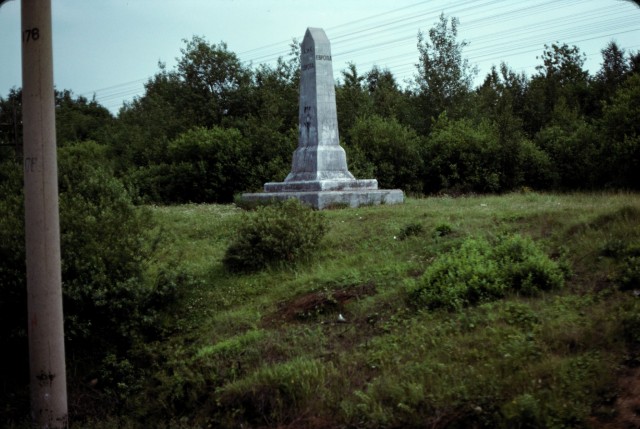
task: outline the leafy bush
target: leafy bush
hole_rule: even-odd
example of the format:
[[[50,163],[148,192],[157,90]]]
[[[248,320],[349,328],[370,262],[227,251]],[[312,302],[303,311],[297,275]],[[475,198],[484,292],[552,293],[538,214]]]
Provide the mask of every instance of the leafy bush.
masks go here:
[[[224,266],[231,271],[238,272],[259,270],[269,265],[280,263],[294,263],[308,257],[317,249],[326,229],[322,214],[302,204],[296,199],[290,199],[283,202],[268,206],[259,207],[253,214],[245,214],[245,218],[238,230],[235,240],[229,246],[223,259]]]
[[[63,295],[65,315],[65,329],[67,338],[77,340],[86,339],[98,349],[101,341],[120,343],[134,331],[154,323],[155,311],[167,302],[165,295],[173,295],[175,290],[159,283],[147,285],[143,282],[144,263],[149,251],[146,233],[153,225],[149,212],[133,205],[131,195],[122,183],[114,177],[105,158],[104,148],[92,141],[69,145],[59,150],[59,188]],[[1,290],[0,313],[14,321],[5,325],[2,335],[24,335],[23,310],[26,299],[24,273],[24,220],[20,182],[6,180],[3,184],[6,197],[0,203],[6,214],[0,221],[0,256],[0,280]],[[19,172],[19,164],[11,166]]]
[[[355,171],[365,172],[369,170],[378,181],[381,188],[401,188],[409,192],[422,192],[422,186],[420,175],[423,168],[420,139],[413,130],[404,126],[394,119],[387,119],[376,116],[359,118],[349,132],[352,142],[346,147]]]
[[[494,245],[483,239],[467,238],[459,248],[441,256],[429,266],[418,284],[411,293],[412,300],[431,309],[442,308],[457,310],[470,305],[501,298],[510,291],[529,296],[535,295],[540,292],[562,287],[564,280],[561,269],[558,264],[547,257],[530,238],[524,238],[518,235],[503,237]]]
[[[559,102],[555,109],[552,122],[538,132],[535,138],[536,143],[548,156],[552,164],[552,170],[555,174],[553,188],[558,189],[589,189],[602,185],[600,175],[602,174],[600,166],[602,157],[601,138],[595,133],[595,127],[589,124],[574,111],[568,108],[564,102]]]
[[[0,219],[0,318],[3,328],[0,334],[0,345],[7,338],[26,335],[26,304],[21,307],[21,303],[26,303],[24,232],[24,205],[22,193],[22,176],[19,164],[12,161],[5,161],[0,164],[0,211]]]
[[[430,309],[443,307],[452,310],[456,310],[483,301],[487,301],[500,298],[504,295],[506,287],[499,273],[498,263],[491,256],[491,247],[487,241],[479,239],[469,238],[458,249],[443,255],[431,264],[420,281],[420,285],[413,293],[413,298]]]
[[[306,358],[297,358],[290,361],[270,366],[264,366],[246,377],[226,385],[216,391],[217,401],[221,408],[229,415],[237,415],[241,421],[235,422],[234,427],[242,427],[243,421],[260,425],[290,423],[296,416],[323,403],[322,398],[328,394],[328,386],[337,376],[337,371],[331,362],[326,363]],[[228,422],[228,427],[232,426],[232,422]]]
[[[231,202],[235,193],[246,189],[251,180],[251,175],[246,173],[252,171],[250,157],[251,146],[237,129],[227,129],[215,127],[211,129],[195,128],[181,134],[168,144],[165,162],[149,165],[131,173],[132,179],[140,189],[142,195],[150,200],[167,203],[203,202]]]
[[[640,159],[640,124],[637,119],[640,114],[640,73],[633,73],[616,92],[610,103],[604,106],[600,135],[607,140],[605,157],[603,164],[610,176],[611,184],[618,187],[637,189],[640,183],[640,176],[637,166]]]
[[[501,171],[498,161],[498,141],[495,130],[488,122],[477,125],[468,120],[450,121],[444,113],[438,119],[427,141],[425,165],[425,192],[492,192],[501,191]]]
[[[94,336],[105,339],[125,338],[145,320],[149,320],[153,311],[146,304],[153,294],[155,287],[146,287],[143,281],[144,263],[150,249],[146,248],[146,233],[153,225],[149,212],[134,206],[131,194],[102,161],[105,157],[102,147],[91,141],[62,148],[59,152],[61,244],[65,310],[67,336],[87,339]]]
[[[449,235],[453,232],[453,228],[450,224],[446,223],[442,223],[438,225],[437,225],[435,229],[434,235],[437,237],[441,237]]]
[[[456,193],[475,192],[483,193],[508,191],[522,185],[545,187],[551,182],[550,160],[547,155],[531,142],[523,138],[514,137],[512,141],[501,143],[499,130],[495,124],[485,120],[477,123],[467,119],[451,120],[443,113],[435,122],[433,130],[426,141],[424,178],[425,192],[439,192],[443,191]]]
[[[178,280],[161,272],[156,282],[143,280],[147,257],[152,249],[148,244],[148,232],[153,225],[149,211],[134,206],[131,195],[122,182],[114,177],[103,147],[93,142],[83,142],[68,145],[58,151],[61,259],[65,332],[69,361],[81,362],[69,379],[84,377],[89,370],[91,378],[100,378],[100,386],[110,395],[117,390],[125,396],[140,385],[133,377],[130,360],[122,358],[139,339],[165,332],[172,325],[163,312],[176,298]],[[26,353],[26,292],[23,196],[21,191],[20,164],[3,164],[3,179],[0,184],[4,197],[0,202],[3,215],[0,220],[0,311],[3,323],[0,333],[0,348],[22,350]],[[25,379],[26,366],[20,365],[27,357],[18,352],[12,355],[17,378],[2,385],[0,400],[9,392],[18,390]],[[81,409],[92,399],[83,395]]]
[[[640,257],[636,256],[629,256],[624,259],[621,270],[616,279],[620,289],[625,290],[637,289],[640,288]]]
[[[398,240],[404,240],[412,236],[417,236],[423,233],[424,228],[422,224],[418,223],[410,223],[401,229],[398,235]]]
[[[556,262],[550,259],[534,242],[531,238],[513,235],[502,238],[493,250],[493,256],[500,266],[502,275],[507,285],[513,290],[527,296],[534,296],[540,292],[560,288],[564,281],[561,268]]]

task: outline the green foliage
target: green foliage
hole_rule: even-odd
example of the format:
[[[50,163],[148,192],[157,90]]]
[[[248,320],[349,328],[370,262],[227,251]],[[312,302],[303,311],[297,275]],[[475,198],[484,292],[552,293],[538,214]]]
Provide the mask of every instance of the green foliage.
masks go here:
[[[509,191],[518,186],[529,185],[537,187],[549,186],[552,170],[548,155],[535,146],[529,141],[517,135],[504,139],[498,123],[491,123],[485,120],[478,123],[465,119],[451,120],[445,115],[441,115],[434,124],[432,131],[426,142],[425,155],[424,190],[428,192],[466,193],[471,192],[485,193]]]
[[[287,175],[291,168],[291,156],[297,145],[297,126],[286,129],[279,119],[271,122],[250,118],[245,124],[243,131],[244,138],[249,142],[248,165],[244,165],[245,169],[243,178],[237,178],[236,191],[242,192],[247,191],[261,191],[265,182],[282,181]]]
[[[601,216],[591,223],[591,227],[607,231],[607,240],[599,249],[599,254],[611,259],[614,272],[611,278],[621,290],[632,290],[640,288],[640,231],[636,230],[628,231],[625,226],[636,225],[640,219],[640,210],[632,206],[625,206],[618,210]]]
[[[377,116],[358,118],[349,132],[351,140],[347,148],[351,164],[358,170],[370,171],[378,181],[381,188],[402,188],[408,192],[422,192],[422,186],[420,178],[423,169],[420,140],[414,131],[402,125],[395,119],[387,119]]]
[[[511,291],[527,296],[534,296],[542,292],[562,287],[564,279],[558,264],[547,257],[530,238],[524,238],[518,235],[503,237],[494,246],[484,239],[467,238],[459,248],[441,256],[429,266],[417,285],[411,292],[411,299],[413,303],[425,306],[430,309],[441,308],[457,310],[470,305],[502,298]]]
[[[22,117],[22,89],[11,88],[5,99],[0,93],[0,117],[3,118],[0,122],[0,162],[7,160],[15,156],[19,153],[19,149],[22,145],[22,138],[23,130],[21,125]]]
[[[176,296],[166,286],[158,285],[146,286],[143,278],[144,264],[150,250],[147,246],[145,233],[152,225],[150,213],[133,205],[131,196],[124,186],[109,170],[104,148],[93,142],[71,144],[59,151],[61,244],[63,289],[66,334],[69,339],[87,341],[98,350],[103,343],[125,345],[134,331],[148,328],[155,322],[158,311],[167,300],[159,296]],[[16,322],[8,324],[23,332],[22,301],[26,299],[24,279],[24,235],[22,205],[19,183],[14,180],[12,184],[4,182],[8,189],[3,203],[7,209],[0,230],[3,237],[1,249],[3,256],[0,270],[3,290],[2,315],[14,315]]]
[[[404,240],[410,237],[415,236],[419,236],[424,232],[424,228],[422,224],[418,223],[412,223],[407,225],[402,228],[397,236],[399,240]]]
[[[120,181],[113,176],[104,147],[90,141],[66,145],[58,151],[61,250],[66,346],[69,363],[80,361],[79,369],[83,376],[97,377],[106,394],[124,398],[140,389],[140,370],[136,363],[123,356],[138,340],[151,337],[159,338],[172,329],[171,320],[162,312],[176,301],[178,288],[174,275],[159,274],[157,281],[145,278],[147,257],[153,249],[149,244],[149,232],[153,222],[149,210],[133,206],[131,194]],[[6,163],[2,171],[5,176],[0,182],[4,197],[0,202],[4,215],[0,221],[0,296],[0,313],[4,322],[0,337],[1,348],[27,350],[21,342],[26,340],[26,297],[23,197],[21,192],[20,165]],[[16,380],[28,369],[16,364],[27,358],[21,353],[15,353]],[[0,393],[0,398],[16,387],[8,378]]]
[[[338,118],[339,134],[342,138],[350,139],[351,128],[355,125],[358,118],[367,116],[371,113],[372,107],[372,101],[364,87],[365,76],[359,74],[355,63],[349,63],[346,70],[342,70],[342,80],[336,87],[336,102]]]
[[[503,297],[507,286],[501,278],[498,264],[491,256],[491,246],[484,240],[469,238],[458,249],[443,255],[430,265],[416,288],[411,293],[411,301],[430,309],[441,308],[456,310],[485,301],[489,301]]]
[[[166,202],[230,202],[237,191],[246,189],[252,175],[245,173],[249,170],[251,150],[249,143],[238,130],[215,127],[211,129],[195,128],[180,135],[168,144],[164,163],[152,164],[145,168],[138,170],[132,177],[139,188],[142,195],[151,201]]]
[[[429,192],[494,192],[500,190],[501,173],[496,156],[498,151],[494,131],[490,125],[486,123],[476,126],[468,120],[450,121],[446,115],[440,117],[427,141],[425,165],[425,190]]]
[[[582,69],[586,58],[576,46],[569,46],[565,44],[554,44],[546,46],[541,57],[543,64],[536,67],[538,74],[533,77],[526,92],[522,118],[524,128],[531,138],[541,129],[551,121],[557,103],[561,100],[570,108],[581,113],[589,110],[587,97],[588,89],[588,73]]]
[[[462,57],[462,51],[469,43],[465,41],[461,42],[457,41],[459,19],[454,17],[450,19],[441,13],[438,23],[428,31],[428,39],[422,31],[418,33],[418,41],[419,61],[417,65],[418,73],[416,79],[416,83],[420,93],[421,110],[423,120],[429,121],[445,112],[453,118],[457,118],[466,110],[465,101],[470,92],[473,79],[476,73],[476,69],[470,66],[468,60]],[[422,124],[421,129],[428,129],[430,123]]]
[[[441,237],[449,235],[453,233],[453,228],[450,224],[446,223],[442,223],[438,225],[437,225],[434,233],[436,237]]]
[[[284,363],[260,368],[248,376],[235,382],[225,385],[216,392],[217,400],[222,410],[231,415],[237,415],[235,424],[241,427],[241,423],[278,425],[292,422],[300,414],[319,405],[318,400],[327,396],[327,388],[332,378],[337,378],[337,369],[330,363],[326,364],[317,360],[299,358]]]
[[[560,100],[556,104],[550,124],[542,129],[536,136],[535,140],[537,145],[542,148],[552,161],[555,174],[555,183],[552,184],[554,188],[581,189],[589,189],[602,185],[602,170],[598,168],[602,155],[601,143],[594,127],[585,122],[585,120],[579,117],[576,111],[569,108],[564,100]]]
[[[153,292],[145,287],[142,279],[144,263],[149,251],[145,244],[146,238],[144,234],[152,225],[150,213],[133,205],[131,196],[122,183],[110,173],[103,148],[91,141],[66,147],[59,151],[62,268],[64,283],[64,300],[67,336],[87,339],[97,334],[104,339],[125,337],[146,318],[151,318],[150,308],[146,308],[145,302]]]
[[[253,214],[245,214],[245,218],[238,229],[235,239],[229,246],[224,257],[223,262],[226,268],[232,271],[252,271],[259,270],[269,265],[294,263],[307,258],[317,249],[326,229],[322,214],[305,206],[295,199],[290,199],[284,202],[269,206],[259,207]]]
[[[640,256],[627,256],[624,260],[621,270],[617,276],[616,280],[622,290],[640,289]]]
[[[0,218],[0,320],[5,328],[1,331],[0,338],[2,342],[10,338],[22,337],[26,335],[26,299],[24,233],[24,202],[22,192],[22,172],[19,164],[13,161],[6,160],[0,163],[0,210],[3,214]]]
[[[563,273],[558,263],[550,259],[531,238],[512,235],[501,239],[493,249],[493,256],[500,266],[505,283],[513,290],[525,296],[534,296],[543,291],[549,291],[561,288],[564,283]]]
[[[251,70],[243,66],[236,54],[228,50],[226,43],[210,44],[202,37],[194,36],[191,40],[182,40],[186,44],[181,50],[182,57],[178,58],[177,72],[184,84],[184,89],[187,95],[189,113],[194,116],[195,124],[202,126],[209,127],[222,125],[229,117],[240,118],[246,115],[250,97]]]
[[[640,183],[640,174],[636,167],[640,161],[640,126],[637,119],[640,114],[640,73],[635,73],[626,80],[614,95],[610,103],[606,104],[603,109],[602,129],[601,136],[607,140],[607,150],[605,154],[605,169],[613,185],[630,188],[637,189]]]
[[[90,101],[81,96],[74,98],[72,92],[68,90],[60,92],[56,92],[56,140],[59,147],[63,146],[69,143],[99,139],[105,131],[113,122],[113,117],[109,111],[94,100]]]

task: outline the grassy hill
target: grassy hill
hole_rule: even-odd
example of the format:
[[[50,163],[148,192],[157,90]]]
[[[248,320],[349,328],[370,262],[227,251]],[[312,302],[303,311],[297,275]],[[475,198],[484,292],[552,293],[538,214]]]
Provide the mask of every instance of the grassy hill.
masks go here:
[[[640,330],[640,194],[547,194],[527,193],[506,195],[408,199],[405,205],[322,211],[328,229],[320,249],[309,262],[247,274],[231,274],[220,263],[237,227],[251,216],[232,205],[189,205],[152,208],[160,234],[149,276],[161,276],[160,267],[171,267],[182,296],[166,321],[173,333],[165,340],[139,345],[135,360],[144,368],[144,381],[123,390],[121,416],[95,423],[95,427],[135,427],[152,422],[155,427],[403,428],[412,427],[615,427],[638,419],[634,412]],[[532,250],[535,270],[511,272],[518,262],[506,253]],[[555,283],[536,289],[530,287],[553,270]],[[495,293],[493,281],[509,271],[500,293]],[[467,294],[455,295],[450,290],[461,290]]]

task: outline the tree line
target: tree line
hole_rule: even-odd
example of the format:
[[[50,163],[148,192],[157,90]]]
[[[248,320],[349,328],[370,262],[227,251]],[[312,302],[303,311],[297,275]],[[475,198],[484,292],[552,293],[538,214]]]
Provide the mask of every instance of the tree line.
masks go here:
[[[627,52],[612,41],[602,51],[601,68],[592,76],[584,69],[585,55],[575,46],[559,43],[544,46],[536,72],[530,77],[514,71],[505,62],[493,67],[479,86],[473,87],[477,72],[464,57],[465,42],[458,41],[458,19],[444,16],[428,31],[417,34],[418,62],[413,80],[402,87],[390,71],[376,66],[363,73],[350,63],[337,79],[336,92],[340,137],[347,154],[350,169],[359,178],[377,178],[383,188],[400,188],[411,194],[508,192],[516,189],[555,190],[638,189],[640,182],[638,175],[640,112],[640,53]],[[96,101],[74,96],[69,89],[56,93],[58,146],[80,145],[102,151],[89,159],[107,160],[108,167],[141,201],[166,204],[190,202],[230,202],[239,192],[260,190],[264,181],[282,181],[289,171],[292,153],[297,144],[299,65],[299,45],[293,41],[289,55],[273,65],[246,66],[223,42],[216,44],[197,36],[185,41],[174,70],[160,63],[158,72],[146,82],[144,94],[123,105],[116,117]],[[2,159],[11,159],[20,146],[20,89],[12,89],[6,97],[0,97],[0,152]]]

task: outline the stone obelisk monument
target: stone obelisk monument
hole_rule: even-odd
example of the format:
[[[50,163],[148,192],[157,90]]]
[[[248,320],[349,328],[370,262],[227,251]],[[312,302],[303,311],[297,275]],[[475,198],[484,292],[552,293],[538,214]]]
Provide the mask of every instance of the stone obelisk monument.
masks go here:
[[[308,28],[301,45],[301,68],[299,106],[299,144],[293,155],[292,169],[283,182],[271,182],[264,185],[264,193],[250,194],[243,194],[243,200],[251,201],[277,200],[295,198],[318,209],[322,209],[332,205],[348,205],[352,207],[381,203],[390,204],[403,203],[404,196],[401,190],[379,190],[376,179],[357,180],[348,170],[345,151],[340,145],[339,140],[337,114],[330,43],[324,31],[319,28]]]

